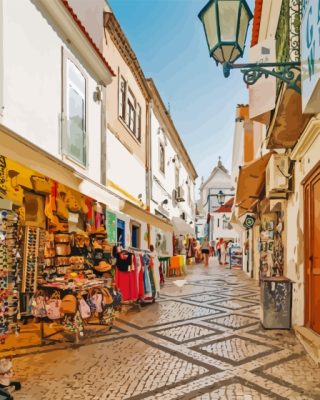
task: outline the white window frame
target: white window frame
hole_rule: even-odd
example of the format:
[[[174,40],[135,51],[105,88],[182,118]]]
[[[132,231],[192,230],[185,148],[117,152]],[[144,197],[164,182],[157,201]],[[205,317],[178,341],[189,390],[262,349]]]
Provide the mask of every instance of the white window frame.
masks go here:
[[[128,82],[119,72],[118,89],[118,117],[120,120],[139,143],[141,144],[142,118],[142,110],[141,106],[137,101],[136,97],[134,93],[128,84]]]
[[[62,108],[63,118],[62,137],[61,141],[62,147],[62,154],[69,159],[78,165],[84,168],[88,168],[88,156],[89,152],[88,143],[88,107],[88,76],[78,61],[63,47],[63,83],[62,81],[63,89]],[[84,138],[84,146],[83,151],[84,153],[82,161],[69,150],[69,103],[69,85],[68,64],[70,63],[72,64],[77,68],[84,79],[85,85],[85,93],[83,94],[84,106],[84,132],[83,130]],[[77,89],[80,94],[81,89],[76,87],[76,85],[72,85]]]
[[[166,172],[166,158],[165,145],[160,139],[159,142],[159,151],[158,155],[159,163],[159,170],[164,176]],[[163,164],[162,166],[161,152],[161,148],[163,151]]]
[[[175,166],[175,189],[178,190],[178,188],[180,185],[179,186],[180,182],[180,168],[177,166]]]

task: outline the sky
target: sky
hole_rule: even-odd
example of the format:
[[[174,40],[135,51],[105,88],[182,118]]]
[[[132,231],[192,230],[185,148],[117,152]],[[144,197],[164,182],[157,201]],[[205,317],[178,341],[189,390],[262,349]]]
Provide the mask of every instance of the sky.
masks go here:
[[[217,67],[215,63],[209,56],[203,28],[198,16],[199,12],[208,0],[108,0],[120,24],[137,56],[146,77],[153,78],[165,104],[170,104],[170,110],[171,116],[195,167],[199,176],[198,185],[202,176],[206,179],[216,165],[220,156],[227,169],[231,170],[233,136],[235,123],[235,113],[237,104],[244,104],[248,102],[248,93],[239,71],[231,71],[231,76],[226,79],[223,75],[221,66]],[[246,0],[252,11],[254,0]],[[247,43],[248,49],[251,36],[248,32]],[[237,62],[247,62],[245,58]]]

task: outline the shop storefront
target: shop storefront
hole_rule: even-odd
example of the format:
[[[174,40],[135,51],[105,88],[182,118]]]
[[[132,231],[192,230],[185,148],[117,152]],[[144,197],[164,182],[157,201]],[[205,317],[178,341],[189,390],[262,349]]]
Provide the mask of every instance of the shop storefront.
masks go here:
[[[112,210],[104,203],[4,156],[0,155],[0,306],[3,314],[0,320],[0,338],[3,352],[13,347],[34,346],[47,343],[53,339],[61,341],[64,337],[63,332],[72,334],[76,343],[90,331],[90,336],[98,330],[94,326],[108,330],[112,325],[115,311],[123,301],[136,302],[150,300],[154,301],[160,289],[160,277],[156,270],[152,256],[148,250],[149,239],[148,232],[148,223],[156,221],[142,221],[143,214],[129,216],[119,211]],[[118,221],[123,221],[124,245],[120,247],[119,226]],[[135,227],[140,227],[133,238]]]

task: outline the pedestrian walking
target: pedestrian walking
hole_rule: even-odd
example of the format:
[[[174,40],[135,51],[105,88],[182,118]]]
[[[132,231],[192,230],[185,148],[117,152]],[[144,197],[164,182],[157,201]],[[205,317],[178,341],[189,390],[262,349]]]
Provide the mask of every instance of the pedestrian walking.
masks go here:
[[[228,264],[226,262],[227,249],[226,246],[226,242],[222,239],[222,241],[220,243],[220,249],[221,255],[220,264],[224,265]]]
[[[202,253],[204,256],[204,261],[205,261],[204,265],[207,266],[208,266],[209,262],[209,244],[208,237],[205,237],[202,243],[201,248]]]
[[[218,255],[218,259],[220,265],[221,263],[221,243],[223,239],[221,238],[219,239],[217,239],[216,247],[216,251]]]

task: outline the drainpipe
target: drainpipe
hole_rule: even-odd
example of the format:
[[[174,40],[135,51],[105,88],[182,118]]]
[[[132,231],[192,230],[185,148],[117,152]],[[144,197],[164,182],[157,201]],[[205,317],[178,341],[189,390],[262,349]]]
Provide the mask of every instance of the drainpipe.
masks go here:
[[[105,186],[107,185],[107,143],[106,120],[106,112],[107,114],[106,105],[106,100],[107,90],[105,86],[101,86],[101,92],[102,96],[101,105],[101,153],[100,158],[101,156],[100,165],[101,170],[100,177],[100,183]]]

